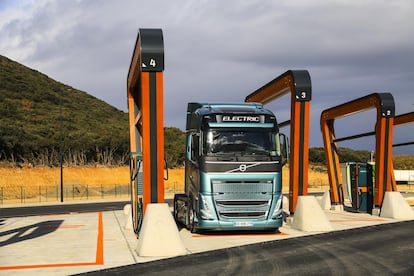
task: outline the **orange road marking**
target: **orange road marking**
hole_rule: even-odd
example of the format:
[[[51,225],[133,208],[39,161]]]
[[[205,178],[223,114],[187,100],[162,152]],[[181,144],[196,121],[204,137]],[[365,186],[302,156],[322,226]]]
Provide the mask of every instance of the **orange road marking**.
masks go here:
[[[103,225],[102,212],[99,212],[98,221],[98,231],[97,242],[96,259],[95,264],[98,265],[103,265],[104,263],[104,255],[103,236]]]
[[[97,244],[96,257],[95,262],[89,262],[71,263],[49,264],[26,265],[16,266],[0,266],[0,270],[8,270],[29,269],[43,268],[62,267],[67,267],[84,266],[99,265],[103,265],[104,263],[104,257],[103,234],[103,225],[102,212],[98,212],[98,227]]]

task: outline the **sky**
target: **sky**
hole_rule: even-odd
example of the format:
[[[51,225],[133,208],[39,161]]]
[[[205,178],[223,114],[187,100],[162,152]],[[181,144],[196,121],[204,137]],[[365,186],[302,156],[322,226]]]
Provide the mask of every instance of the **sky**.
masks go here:
[[[310,147],[322,147],[323,143],[320,128],[320,114],[324,110],[375,92],[391,92],[394,98],[397,115],[414,111],[414,0],[334,0],[330,1],[314,0],[247,0],[243,1],[231,0],[154,0],[148,1],[126,0],[0,0],[0,54],[41,72],[56,80],[86,92],[127,113],[126,80],[133,51],[139,28],[159,28],[163,29],[165,56],[164,87],[165,125],[185,130],[185,115],[188,102],[243,102],[246,96],[288,70],[308,70],[312,83]],[[374,131],[377,110],[371,109],[357,114],[336,120],[335,129],[338,138],[360,133]],[[290,115],[290,99],[288,95],[267,105],[277,116],[280,121],[288,120]],[[393,143],[414,142],[414,124],[394,127]],[[368,137],[337,144],[342,147],[349,147],[354,149],[375,150],[375,137]],[[394,148],[394,154],[414,153],[414,145]],[[289,129],[283,128],[282,132],[289,133]]]

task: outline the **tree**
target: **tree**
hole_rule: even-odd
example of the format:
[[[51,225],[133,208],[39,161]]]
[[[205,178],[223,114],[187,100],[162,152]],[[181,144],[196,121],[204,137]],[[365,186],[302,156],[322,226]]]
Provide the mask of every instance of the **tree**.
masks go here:
[[[164,140],[165,158],[169,167],[172,168],[178,167],[183,165],[185,160],[185,133],[178,128],[172,127],[164,127]]]

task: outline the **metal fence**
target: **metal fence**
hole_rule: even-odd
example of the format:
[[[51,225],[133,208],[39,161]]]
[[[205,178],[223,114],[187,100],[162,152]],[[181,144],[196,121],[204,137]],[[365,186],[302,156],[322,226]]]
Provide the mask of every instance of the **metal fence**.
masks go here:
[[[0,187],[0,205],[15,204],[41,203],[48,202],[61,202],[61,196],[60,185],[29,187],[19,185],[12,187]],[[72,201],[81,201],[107,199],[129,199],[131,191],[129,184],[124,184],[92,186],[75,184],[64,185],[63,192],[63,202]]]
[[[0,205],[23,204],[27,204],[44,203],[48,202],[52,203],[61,201],[60,185],[27,186],[19,185],[4,187],[0,187]],[[106,200],[122,199],[129,200],[131,197],[131,188],[129,184],[102,185],[94,186],[78,184],[64,184],[63,193],[63,202],[76,201],[101,200]],[[165,198],[173,198],[175,193],[183,193],[182,188],[179,187],[177,183],[173,183],[172,187],[165,187]]]

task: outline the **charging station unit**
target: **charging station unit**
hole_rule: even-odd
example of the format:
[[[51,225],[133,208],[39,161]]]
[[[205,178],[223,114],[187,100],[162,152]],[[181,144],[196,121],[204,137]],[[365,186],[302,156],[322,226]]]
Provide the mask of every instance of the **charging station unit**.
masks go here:
[[[372,213],[373,206],[374,192],[374,185],[373,172],[375,172],[375,163],[355,162],[348,162],[340,164],[342,176],[342,188],[344,203],[344,209],[348,211],[357,212],[361,212]]]

